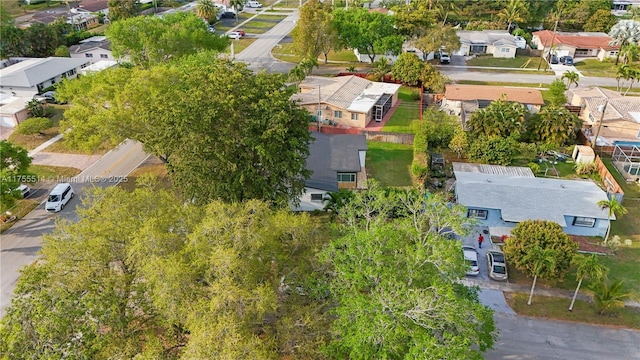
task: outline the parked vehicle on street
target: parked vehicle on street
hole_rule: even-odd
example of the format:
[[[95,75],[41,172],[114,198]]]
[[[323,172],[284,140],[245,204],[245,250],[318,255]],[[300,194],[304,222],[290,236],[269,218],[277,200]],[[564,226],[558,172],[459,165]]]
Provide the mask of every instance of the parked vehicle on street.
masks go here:
[[[24,184],[22,184],[16,188],[16,192],[17,191],[21,192],[22,198],[24,198],[28,197],[31,191],[31,189],[28,185]]]
[[[489,250],[487,253],[488,270],[489,274],[489,278],[498,281],[506,281],[508,278],[505,256],[501,251],[493,250]]]
[[[227,34],[228,37],[235,40],[240,40],[238,39],[242,38],[242,34],[240,32],[236,31],[232,31]]]
[[[450,63],[450,57],[448,53],[444,52],[440,52],[440,57],[439,55],[440,61],[441,64],[447,63],[446,64]]]
[[[45,204],[45,210],[49,212],[56,212],[61,211],[64,207],[74,196],[74,192],[70,183],[60,183],[51,191]]]
[[[468,275],[477,276],[479,273],[478,254],[475,248],[470,246],[463,246],[464,259],[468,266],[469,267],[466,273]]]
[[[262,4],[260,2],[256,1],[248,1],[245,6],[251,8],[262,8]]]

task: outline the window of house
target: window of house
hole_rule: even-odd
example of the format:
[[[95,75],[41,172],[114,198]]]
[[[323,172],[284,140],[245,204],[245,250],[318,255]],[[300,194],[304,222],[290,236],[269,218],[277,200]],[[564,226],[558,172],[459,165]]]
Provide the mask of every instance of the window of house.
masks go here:
[[[488,216],[488,212],[487,210],[475,209],[468,209],[468,212],[467,217],[469,218],[473,218],[486,220]]]
[[[334,111],[334,118],[342,118],[342,111],[336,111],[338,110]]]
[[[311,201],[323,201],[324,197],[325,196],[321,193],[312,193],[311,196]]]
[[[93,54],[89,53],[85,53],[85,57],[88,58],[92,58],[93,56]]]
[[[594,227],[595,225],[595,218],[579,217],[575,217],[573,223],[574,226],[590,227]]]
[[[610,54],[610,56],[616,56],[617,54],[617,52],[613,51],[611,51]]]
[[[506,53],[510,52],[509,51],[509,48],[501,48],[501,52]]]
[[[358,114],[356,113],[351,113],[351,120],[358,120]]]
[[[338,182],[356,182],[356,175],[353,173],[339,173],[337,174]]]
[[[108,55],[106,54],[100,54],[100,58],[105,59],[109,58],[108,57]]]

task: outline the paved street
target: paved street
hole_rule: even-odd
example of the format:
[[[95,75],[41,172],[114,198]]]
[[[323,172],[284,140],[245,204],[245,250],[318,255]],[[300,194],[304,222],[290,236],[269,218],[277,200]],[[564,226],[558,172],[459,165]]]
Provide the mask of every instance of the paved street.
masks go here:
[[[53,214],[45,211],[43,203],[25,217],[12,226],[12,228],[2,234],[0,245],[0,316],[4,316],[4,310],[10,303],[11,297],[21,268],[31,263],[37,258],[37,254],[41,247],[42,235],[49,233],[53,230],[56,218],[62,218],[77,222],[76,208],[80,203],[80,199],[85,189],[95,186],[108,186],[115,185],[116,181],[127,175],[149,156],[142,151],[142,144],[128,140],[113,150],[106,154],[76,177],[69,179],[57,179],[57,182],[66,181],[71,182],[76,195],[61,212]],[[55,184],[47,184],[32,196],[45,199],[48,192]],[[100,176],[104,181],[90,184],[88,180],[94,180]],[[58,154],[63,157],[67,155]]]

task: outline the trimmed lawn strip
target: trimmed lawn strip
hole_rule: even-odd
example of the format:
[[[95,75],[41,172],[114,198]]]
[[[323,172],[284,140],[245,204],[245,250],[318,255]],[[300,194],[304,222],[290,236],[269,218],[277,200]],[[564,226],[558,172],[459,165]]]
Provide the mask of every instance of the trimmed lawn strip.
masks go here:
[[[138,179],[143,176],[153,176],[157,177],[159,188],[169,190],[173,188],[172,184],[168,176],[167,170],[164,164],[153,164],[149,165],[144,165],[138,168],[131,172],[127,178],[127,182],[120,182],[117,186],[129,191],[133,191],[136,187]]]
[[[82,172],[79,169],[70,167],[46,166],[47,165],[31,165],[28,170],[40,178],[47,178],[72,177],[76,176]]]
[[[35,200],[24,199],[22,200],[17,200],[13,208],[9,209],[13,215],[17,217],[17,220],[11,222],[5,223],[0,223],[0,233],[1,233],[12,227],[17,221],[25,216],[34,209],[38,206],[39,202]]]
[[[518,56],[514,58],[495,58],[492,56],[480,56],[473,59],[466,61],[466,65],[471,66],[499,67],[510,68],[522,68],[537,69],[541,58],[540,57]]]
[[[269,21],[275,24],[279,22],[287,17],[286,15],[276,15],[263,14],[259,15],[251,21],[259,20],[257,21]]]
[[[617,315],[598,315],[593,304],[580,300],[576,300],[573,311],[567,311],[572,299],[546,297],[534,295],[531,306],[527,305],[528,294],[516,293],[505,293],[506,301],[515,312],[520,315],[565,321],[569,321],[626,328],[640,329],[640,310],[627,307],[623,308]]]
[[[368,146],[366,163],[366,167],[369,177],[373,178],[379,182],[381,186],[390,186],[394,187],[405,186],[412,186],[410,172],[410,168],[413,157],[413,147],[412,145],[367,141]]]
[[[399,89],[398,98],[403,101],[396,109],[392,116],[387,122],[383,128],[383,131],[387,132],[410,133],[414,133],[419,122],[420,112],[420,100],[413,100],[412,92],[418,90],[418,88],[413,88],[404,86]]]
[[[233,42],[234,48],[234,53],[237,54],[244,50],[245,49],[250,45],[258,39],[255,38],[242,38],[238,40],[230,40]],[[231,52],[231,46],[230,46],[225,49],[224,53],[230,54]]]
[[[296,10],[286,9],[268,9],[264,11],[266,12],[269,13],[271,12],[278,13],[289,13],[294,11]]]
[[[106,149],[89,151],[91,150],[77,149],[73,148],[67,145],[67,143],[62,139],[53,143],[42,151],[49,152],[65,154],[93,155],[100,155],[105,153],[113,147],[105,144]]]
[[[318,64],[322,67],[341,67],[345,69],[352,65],[359,68],[363,66],[371,66],[368,64],[359,63],[352,50],[345,49],[337,52],[333,51],[328,53],[328,61],[335,61],[332,63],[324,64],[324,56],[322,53],[318,58]],[[287,43],[281,43],[275,46],[272,50],[272,55],[280,60],[295,63],[302,61],[302,57],[296,54],[293,43],[289,42]]]
[[[596,59],[586,59],[573,63],[576,69],[586,76],[611,77],[615,77],[617,70],[616,65],[612,62],[604,61],[600,61]]]
[[[300,3],[300,1],[290,0],[285,0],[271,6],[271,7],[276,8],[289,8],[294,9],[299,7]],[[304,4],[306,0],[301,2],[303,3]],[[267,7],[266,4],[265,7]]]

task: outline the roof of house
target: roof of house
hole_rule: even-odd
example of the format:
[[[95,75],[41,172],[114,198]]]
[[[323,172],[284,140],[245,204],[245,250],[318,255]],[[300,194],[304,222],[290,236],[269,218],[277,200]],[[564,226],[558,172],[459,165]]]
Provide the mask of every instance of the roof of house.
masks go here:
[[[322,103],[320,104],[327,104],[353,112],[366,113],[373,107],[379,98],[385,94],[395,94],[401,86],[398,84],[394,84],[377,82],[373,82],[356,76],[351,75],[331,78],[326,77],[308,76],[300,85],[302,92],[293,95],[290,99],[299,101],[302,105]]]
[[[570,93],[571,97],[580,97],[589,109],[594,118],[599,119],[602,117],[603,122],[609,121],[622,120],[630,121],[636,123],[640,123],[640,98],[631,96],[627,97],[622,95],[618,92],[598,87],[592,87],[588,88],[579,88],[573,89]],[[607,103],[603,118],[599,107],[604,105]]]
[[[515,37],[506,30],[488,30],[478,31],[462,30],[457,32],[457,34],[460,39],[461,44],[474,45],[483,45],[506,46],[517,47],[515,41]]]
[[[111,49],[111,42],[103,36],[96,36],[82,41],[76,45],[72,45],[69,49],[70,53],[83,53],[94,49],[99,48],[110,51]]]
[[[81,74],[84,75],[101,71],[118,65],[118,61],[105,60],[101,60],[82,69],[80,71]]]
[[[311,177],[306,180],[306,186],[327,191],[338,191],[337,172],[357,172],[361,171],[359,151],[367,149],[366,139],[364,135],[357,135],[343,134],[331,135],[315,132],[311,134],[314,140],[310,145],[310,153],[307,159],[307,169],[312,171]]]
[[[47,58],[35,58],[27,59],[5,68],[0,69],[0,84],[4,87],[32,87],[45,81],[90,62],[86,59],[55,57],[49,57]]]
[[[503,94],[507,96],[507,101],[515,101],[523,104],[540,105],[545,105],[541,93],[538,89],[524,88],[513,88],[498,86],[468,85],[451,84],[447,84],[444,97],[448,100],[458,101],[487,100],[493,101],[502,99]]]
[[[11,116],[24,110],[28,108],[28,103],[33,99],[30,97],[4,96],[0,96],[0,115],[7,115]]]
[[[537,36],[544,47],[551,47],[552,45],[565,45],[577,48],[578,49],[601,49],[610,50],[617,49],[620,47],[610,45],[611,39],[608,34],[600,32],[578,32],[574,33],[566,32],[556,32],[555,39],[552,31],[546,30],[533,32],[533,36]],[[553,39],[553,44],[551,42]]]
[[[454,172],[470,172],[487,174],[511,176],[532,177],[536,177],[532,171],[529,167],[505,166],[484,164],[472,163],[464,163],[454,162],[453,165]]]
[[[97,11],[108,9],[108,0],[84,0],[80,3],[79,7],[88,11],[93,12],[99,12]]]
[[[486,209],[500,209],[502,220],[510,222],[521,222],[527,220],[542,220],[553,221],[564,227],[568,225],[564,216],[607,219],[609,213],[601,208],[596,204],[602,200],[607,200],[607,194],[590,180],[570,180],[502,175],[455,171],[456,194],[459,203],[467,207]]]

